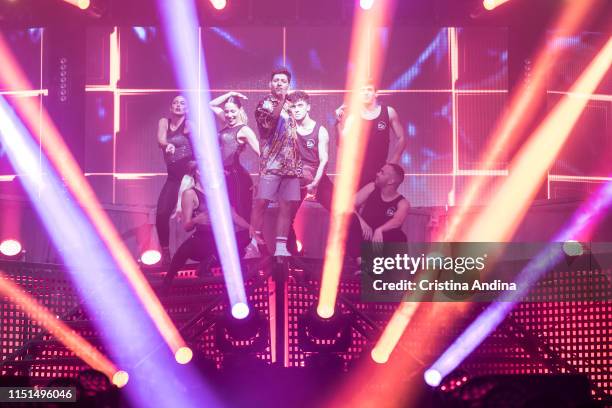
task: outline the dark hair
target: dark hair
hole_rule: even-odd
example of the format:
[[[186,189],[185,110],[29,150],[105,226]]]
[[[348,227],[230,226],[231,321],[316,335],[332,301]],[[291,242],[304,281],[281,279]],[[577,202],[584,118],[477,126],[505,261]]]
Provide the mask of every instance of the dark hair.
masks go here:
[[[173,103],[176,98],[181,97],[187,101],[187,98],[182,94],[176,94],[172,97],[171,101],[171,105]]]
[[[291,82],[292,75],[288,68],[284,67],[278,67],[271,72],[270,79],[271,80],[273,79],[275,75],[282,74],[287,76],[288,80],[288,82]]]
[[[402,166],[399,165],[395,163],[386,163],[386,165],[390,166],[393,170],[395,174],[398,178],[398,184],[401,184],[403,181],[405,176],[405,172]]]
[[[303,101],[310,105],[310,98],[309,96],[306,92],[299,90],[292,92],[287,96],[288,101],[292,103],[296,103],[300,101]]]

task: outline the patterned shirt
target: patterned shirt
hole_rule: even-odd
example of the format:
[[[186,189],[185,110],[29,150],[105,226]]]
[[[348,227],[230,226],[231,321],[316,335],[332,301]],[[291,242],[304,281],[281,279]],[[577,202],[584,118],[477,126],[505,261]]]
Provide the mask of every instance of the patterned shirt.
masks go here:
[[[299,155],[297,143],[297,136],[295,124],[292,125],[288,119],[284,118],[281,114],[282,108],[278,106],[281,102],[272,95],[269,95],[258,103],[255,113],[255,116],[261,141],[260,175],[270,174],[282,176],[297,177],[302,177],[302,163]]]

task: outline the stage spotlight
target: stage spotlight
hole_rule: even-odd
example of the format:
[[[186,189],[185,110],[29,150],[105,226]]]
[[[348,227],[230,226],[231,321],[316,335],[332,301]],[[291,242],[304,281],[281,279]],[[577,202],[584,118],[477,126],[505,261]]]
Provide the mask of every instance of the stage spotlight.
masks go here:
[[[379,348],[373,348],[370,354],[371,357],[373,361],[379,364],[384,364],[388,361],[389,357],[389,354],[381,351]]]
[[[161,259],[161,254],[158,250],[150,249],[143,252],[140,257],[140,261],[145,265],[150,266],[152,266],[158,263]]]
[[[227,5],[227,0],[210,0],[211,5],[217,10],[223,10]]]
[[[232,314],[234,318],[238,319],[242,319],[246,318],[249,314],[249,308],[247,304],[239,302],[239,303],[234,304],[232,307]]]
[[[303,247],[303,245],[301,241],[297,240],[296,241],[296,248],[299,254],[300,252],[301,254]]]
[[[186,346],[183,346],[176,351],[175,356],[176,361],[180,364],[186,364],[190,362],[193,357],[193,354],[192,349]]]
[[[77,7],[81,9],[81,10],[85,10],[89,8],[91,4],[91,1],[89,0],[64,0],[65,2]]]
[[[579,242],[575,240],[568,240],[563,243],[563,250],[566,255],[570,257],[574,257],[583,255],[584,254],[584,250],[583,245]]]
[[[337,313],[328,318],[323,318],[319,316],[313,308],[302,315],[298,320],[298,337],[300,346],[304,351],[313,352],[345,352],[351,344],[351,323],[348,316],[341,313]]]
[[[257,353],[266,349],[268,337],[266,327],[267,320],[262,317],[260,313],[254,310],[243,318],[238,319],[226,312],[217,322],[215,326],[215,343],[220,350],[225,353]]]
[[[432,387],[436,387],[440,384],[442,380],[442,376],[440,372],[434,369],[428,369],[424,374],[424,378],[426,383]]]
[[[127,372],[122,370],[116,372],[113,376],[112,380],[113,384],[119,388],[123,387],[127,384],[129,380],[129,376]]]
[[[360,0],[360,7],[365,10],[370,10],[372,7],[374,3],[374,0]]]
[[[490,11],[509,1],[510,0],[483,0],[483,6],[485,9]]]
[[[21,243],[17,240],[13,239],[6,239],[0,243],[0,253],[3,257],[11,259],[15,259],[19,257],[22,253],[22,247]]]

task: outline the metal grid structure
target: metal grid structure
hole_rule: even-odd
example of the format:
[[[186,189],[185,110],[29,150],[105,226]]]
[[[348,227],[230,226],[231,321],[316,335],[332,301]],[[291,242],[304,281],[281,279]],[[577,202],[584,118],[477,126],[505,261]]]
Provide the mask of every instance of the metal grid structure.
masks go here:
[[[459,368],[470,377],[488,374],[559,374],[563,373],[586,374],[592,382],[594,396],[601,399],[612,396],[612,303],[601,301],[554,302],[545,301],[520,303],[507,318]],[[174,284],[168,298],[163,299],[171,317],[182,330],[191,346],[219,368],[224,365],[225,355],[217,345],[214,328],[226,312],[224,287],[219,277],[193,279],[194,270],[186,270]],[[16,365],[2,367],[2,375],[24,374],[42,382],[55,377],[73,377],[84,367],[83,363],[44,333],[7,299],[2,299],[0,306],[2,327],[0,341],[3,361],[28,343],[27,351]],[[1,261],[0,267],[8,277],[21,285],[42,303],[67,321],[76,330],[95,344],[97,336],[95,329],[82,315],[77,298],[60,267],[38,264],[29,264]],[[341,281],[338,311],[351,317],[351,339],[347,350],[335,354],[344,360],[344,370],[350,370],[351,363],[369,351],[383,326],[395,309],[395,304],[360,303],[360,282],[352,278]],[[288,367],[306,366],[309,356],[317,353],[302,350],[299,337],[299,318],[312,308],[318,294],[318,281],[313,274],[305,277],[302,270],[294,269],[287,283],[286,302]],[[247,280],[247,291],[250,303],[266,320],[270,320],[270,292],[269,276],[257,276]],[[408,327],[414,335],[441,336],[451,341],[475,315],[470,313],[455,321],[452,327],[438,328],[439,333],[432,333],[425,319]],[[561,272],[553,272],[546,277],[560,285],[577,285],[593,281],[593,275],[610,274],[610,270],[596,271],[577,275],[571,280]],[[264,350],[253,354],[260,362],[270,364],[272,360],[271,341],[268,337]],[[536,292],[551,285],[543,280]],[[473,307],[473,313],[483,310],[486,304]],[[270,334],[270,326],[265,325],[264,331]],[[407,350],[412,346],[404,343]]]

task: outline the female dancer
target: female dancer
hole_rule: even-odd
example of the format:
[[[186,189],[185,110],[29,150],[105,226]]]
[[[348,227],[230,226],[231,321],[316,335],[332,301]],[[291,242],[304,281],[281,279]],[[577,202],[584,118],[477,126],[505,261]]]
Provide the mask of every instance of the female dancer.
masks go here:
[[[202,262],[213,255],[218,255],[212,230],[210,216],[207,209],[206,200],[198,169],[194,168],[191,172],[194,179],[194,186],[182,192],[181,205],[182,221],[185,231],[194,232],[177,250],[171,261],[170,267],[163,281],[160,294],[167,293],[172,281],[180,269],[184,266],[188,259],[192,259]],[[231,214],[236,230],[236,241],[241,248],[248,244],[250,224],[243,218],[231,207]]]
[[[223,127],[219,132],[219,142],[221,149],[230,203],[239,215],[249,221],[252,207],[252,181],[249,174],[240,163],[240,156],[247,144],[259,155],[259,144],[256,136],[252,129],[247,126],[247,117],[241,101],[248,99],[245,95],[235,92],[229,92],[212,100],[209,105],[218,119],[223,123]]]
[[[163,117],[159,120],[157,137],[159,145],[163,152],[168,176],[158,198],[156,216],[156,227],[159,241],[162,251],[162,262],[167,265],[171,258],[169,250],[169,237],[170,233],[169,220],[177,204],[179,189],[183,176],[190,173],[190,169],[194,167],[195,161],[190,137],[191,123],[186,119],[187,111],[186,99],[180,95],[171,100],[170,117]]]

